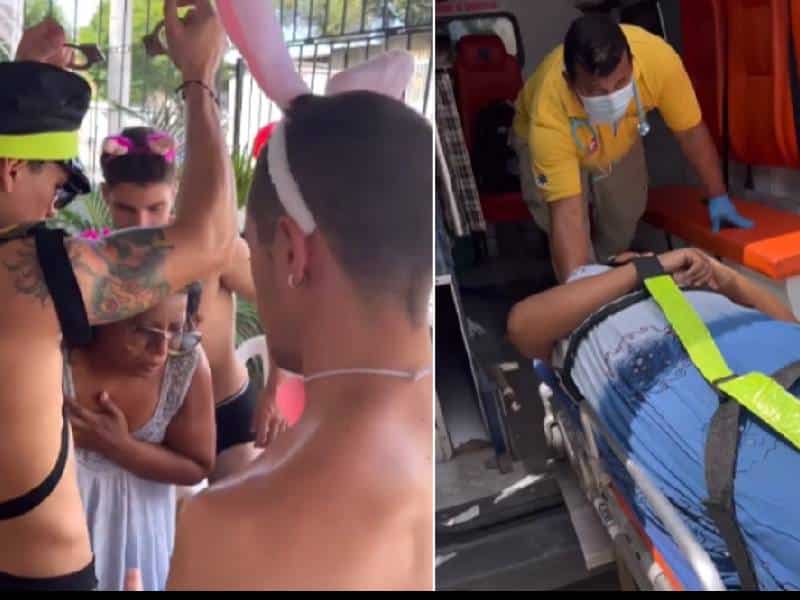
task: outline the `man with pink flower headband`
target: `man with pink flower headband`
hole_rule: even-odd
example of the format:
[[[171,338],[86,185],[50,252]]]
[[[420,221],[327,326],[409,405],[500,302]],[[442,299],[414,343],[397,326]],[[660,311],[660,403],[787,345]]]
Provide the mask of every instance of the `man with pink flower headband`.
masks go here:
[[[98,240],[67,238],[64,231],[48,229],[43,222],[74,195],[88,191],[88,181],[76,163],[80,124],[89,107],[91,91],[84,79],[64,70],[69,61],[64,30],[51,20],[26,32],[14,63],[0,63],[0,113],[0,290],[5,306],[0,315],[0,372],[4,384],[0,403],[0,590],[87,590],[96,586],[92,548],[76,477],[76,468],[62,387],[62,345],[85,345],[91,338],[91,327],[131,318],[162,301],[166,296],[225,266],[233,250],[236,227],[231,168],[212,87],[225,47],[224,31],[209,0],[192,0],[189,19],[178,19],[178,0],[166,0],[165,8],[170,54],[183,79],[188,128],[186,165],[179,190],[179,208],[174,222],[169,227],[126,230]]]
[[[396,62],[394,55],[332,80],[328,97],[312,96],[291,66],[271,2],[263,0],[217,0],[217,6],[232,40],[237,44],[264,90],[285,112],[260,154],[249,196],[246,230],[260,316],[275,363],[301,376],[282,387],[306,407],[297,425],[273,440],[265,452],[237,478],[187,501],[179,519],[168,589],[250,590],[287,589],[433,589],[433,445],[432,352],[428,310],[432,281],[432,129],[428,121],[397,99],[408,81],[392,84],[392,76],[373,67]]]
[[[245,241],[239,237],[236,242],[232,260],[220,271],[204,277],[202,301],[195,326],[199,328],[212,373],[216,409],[217,439],[217,461],[208,481],[212,483],[240,470],[258,455],[254,444],[255,436],[252,425],[258,398],[256,386],[250,382],[246,366],[237,359],[235,352],[235,295],[252,302],[256,299],[249,261],[249,250]],[[176,143],[169,134],[144,127],[133,127],[105,139],[102,146],[101,165],[104,177],[103,196],[109,207],[115,228],[146,227],[161,227],[170,223],[175,205]]]

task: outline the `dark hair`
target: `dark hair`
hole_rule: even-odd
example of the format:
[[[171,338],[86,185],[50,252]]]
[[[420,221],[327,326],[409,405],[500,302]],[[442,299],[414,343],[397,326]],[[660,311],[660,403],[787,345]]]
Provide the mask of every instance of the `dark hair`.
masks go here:
[[[202,294],[202,283],[198,282],[194,282],[185,288],[176,292],[168,294],[166,298],[176,295],[187,294],[187,307],[186,314],[187,322],[191,319],[195,317],[198,311]],[[96,341],[99,333],[106,327],[116,323],[109,323],[104,325],[96,325],[91,327],[91,337],[92,343]],[[152,308],[157,305],[153,305],[148,308]]]
[[[187,287],[185,291],[187,294],[187,321],[192,319],[197,315],[202,297],[203,285],[199,282],[194,282]]]
[[[287,151],[291,168],[304,199],[344,270],[366,297],[389,295],[403,299],[414,324],[426,319],[432,278],[432,244],[431,227],[433,212],[432,128],[426,119],[400,101],[376,93],[359,91],[339,94],[330,97],[304,96],[295,99],[287,111]],[[261,151],[249,197],[249,210],[257,225],[260,239],[269,242],[272,238],[277,220],[284,212],[268,170],[268,151]]]
[[[568,76],[573,82],[576,78],[578,65],[594,76],[605,77],[612,73],[617,67],[625,54],[631,56],[630,47],[624,33],[619,25],[607,15],[584,15],[574,21],[567,32],[564,44],[564,62]]]
[[[100,162],[105,183],[112,187],[125,183],[130,183],[144,186],[157,183],[170,183],[174,181],[176,174],[175,165],[166,161],[162,156],[150,153],[132,153],[122,156],[114,156],[102,153]],[[155,133],[154,129],[147,127],[133,127],[124,129],[120,135],[129,138],[138,148],[147,148],[147,135]]]

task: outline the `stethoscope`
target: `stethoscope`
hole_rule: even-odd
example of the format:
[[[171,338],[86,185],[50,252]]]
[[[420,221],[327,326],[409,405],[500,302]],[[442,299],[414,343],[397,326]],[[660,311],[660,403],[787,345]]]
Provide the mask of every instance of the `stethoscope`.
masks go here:
[[[581,127],[589,130],[593,140],[600,140],[596,129],[588,119],[570,117],[571,136],[581,152],[585,152],[586,148],[578,133]],[[650,133],[651,127],[648,120],[642,103],[640,97],[637,84],[633,83],[634,100],[636,105],[638,122],[637,128],[640,136],[645,137]]]

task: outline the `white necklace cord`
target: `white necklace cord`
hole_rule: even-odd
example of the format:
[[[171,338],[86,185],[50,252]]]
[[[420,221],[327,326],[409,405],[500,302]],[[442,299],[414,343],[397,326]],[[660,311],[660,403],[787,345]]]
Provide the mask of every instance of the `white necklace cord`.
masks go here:
[[[415,383],[433,374],[433,370],[431,367],[415,372],[409,372],[381,369],[346,369],[326,371],[309,376],[303,378],[305,383],[333,377],[351,375],[366,375],[390,377],[410,380]]]

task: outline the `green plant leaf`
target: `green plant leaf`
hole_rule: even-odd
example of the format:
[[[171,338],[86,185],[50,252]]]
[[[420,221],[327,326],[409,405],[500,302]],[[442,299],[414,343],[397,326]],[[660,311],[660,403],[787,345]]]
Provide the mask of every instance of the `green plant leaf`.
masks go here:
[[[236,315],[236,343],[237,347],[249,339],[263,335],[263,330],[261,326],[256,308],[252,304],[241,298],[237,298]],[[251,380],[252,381],[263,385],[264,368],[260,361],[253,361],[247,365]]]
[[[246,146],[239,151],[238,153],[234,151],[231,156],[236,186],[237,200],[237,205],[240,210],[246,207],[247,199],[255,171],[255,161],[253,160],[250,148]]]

